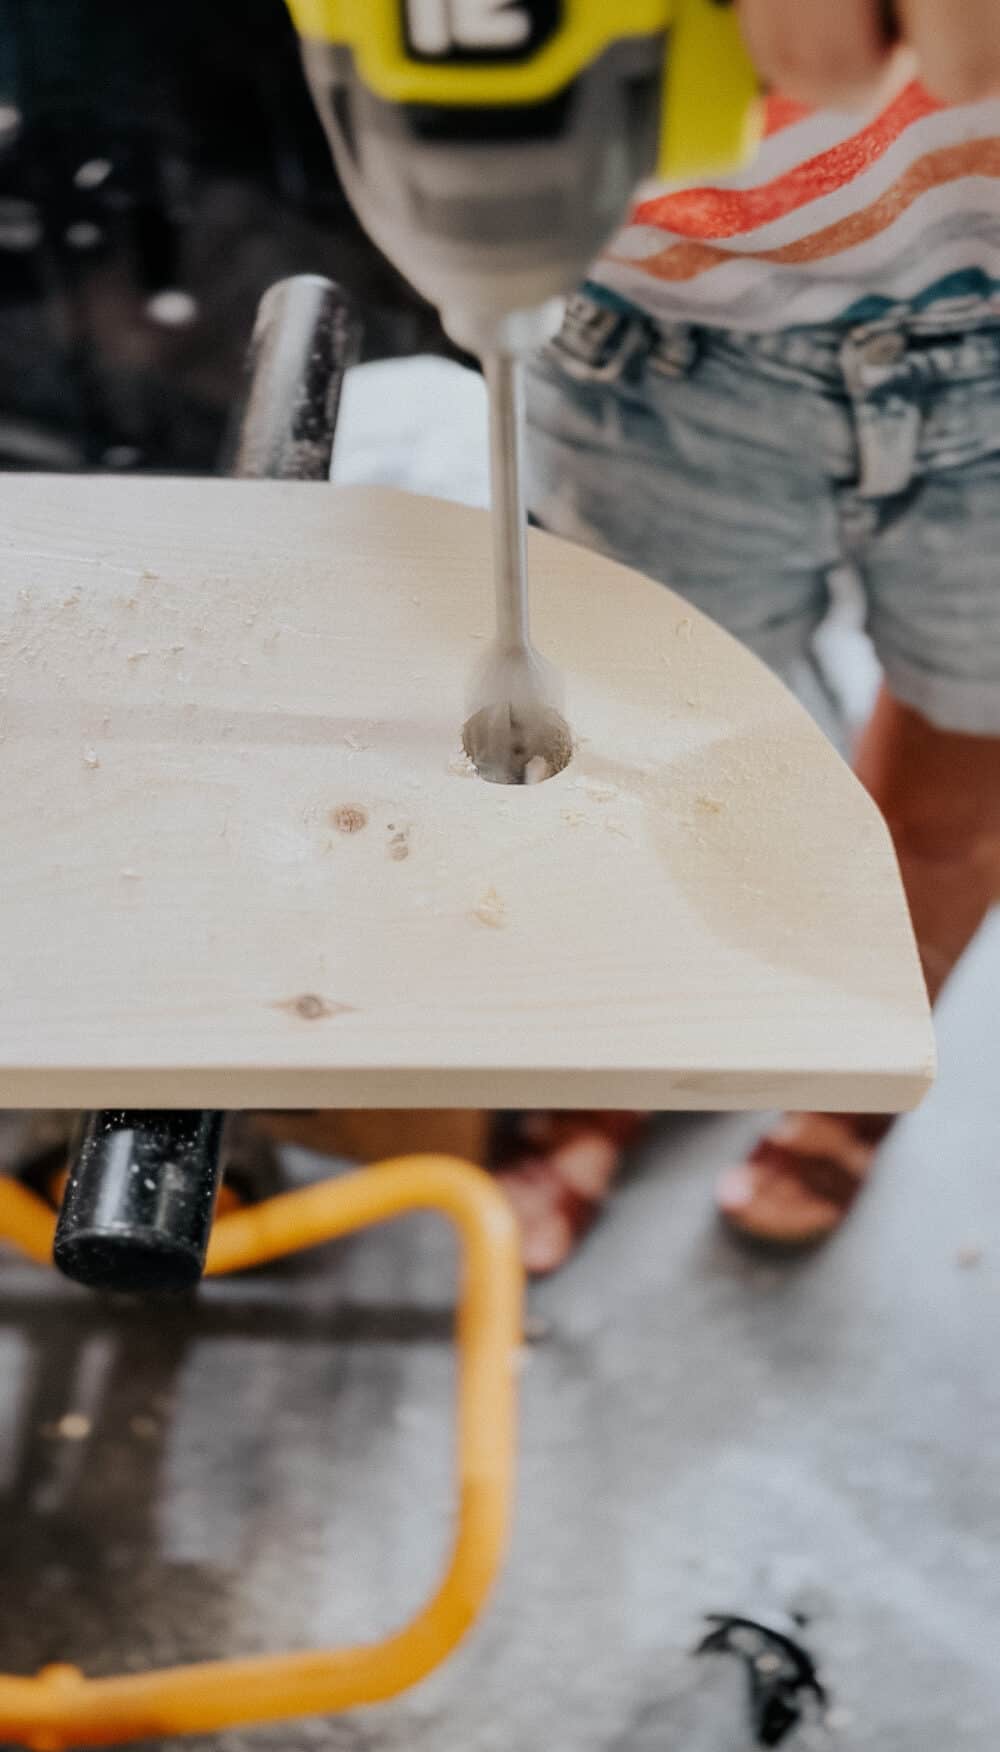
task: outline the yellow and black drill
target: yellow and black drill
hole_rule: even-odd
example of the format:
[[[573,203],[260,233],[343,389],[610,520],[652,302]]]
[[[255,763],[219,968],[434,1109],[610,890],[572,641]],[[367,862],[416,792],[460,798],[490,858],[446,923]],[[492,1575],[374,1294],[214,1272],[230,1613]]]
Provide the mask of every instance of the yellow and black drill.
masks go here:
[[[680,182],[740,163],[752,141],[757,87],[732,8],[725,0],[288,0],[302,43],[306,74],[348,195],[371,236],[414,286],[437,307],[450,338],[482,360],[490,392],[492,488],[498,625],[492,656],[477,679],[479,745],[469,750],[487,777],[522,779],[551,736],[553,689],[529,641],[524,541],[519,360],[554,334],[565,298],[624,217],[636,184],[649,175]]]

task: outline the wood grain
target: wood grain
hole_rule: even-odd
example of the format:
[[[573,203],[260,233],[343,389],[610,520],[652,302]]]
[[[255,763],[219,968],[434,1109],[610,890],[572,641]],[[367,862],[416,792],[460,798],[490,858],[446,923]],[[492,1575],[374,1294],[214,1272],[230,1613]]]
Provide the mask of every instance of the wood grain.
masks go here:
[[[491,787],[466,770],[459,753],[466,675],[491,626],[486,514],[384,490],[290,484],[11,476],[0,480],[0,827],[4,866],[0,920],[0,1102],[9,1106],[212,1105],[255,1108],[580,1106],[901,1108],[917,1101],[932,1074],[932,1038],[922,982],[888,834],[868,798],[795,701],[752,657],[664,589],[609,561],[536,533],[531,541],[536,639],[566,674],[576,753],[565,773],[533,788]]]

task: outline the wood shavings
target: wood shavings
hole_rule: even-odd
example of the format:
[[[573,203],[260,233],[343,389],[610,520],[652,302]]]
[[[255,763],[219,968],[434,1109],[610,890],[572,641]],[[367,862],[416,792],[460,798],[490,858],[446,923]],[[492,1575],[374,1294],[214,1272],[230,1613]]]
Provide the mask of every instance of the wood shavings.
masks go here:
[[[150,649],[145,647],[136,649],[128,654],[127,659],[128,663],[134,663],[142,660],[150,655]]]
[[[723,810],[723,803],[717,799],[707,795],[701,795],[696,798],[696,807],[704,812],[714,814],[720,814]]]
[[[353,752],[361,752],[366,750],[370,746],[356,732],[349,732],[344,735],[343,740],[344,744]]]
[[[536,755],[527,762],[524,769],[523,781],[525,785],[536,785],[545,781],[552,775],[552,770],[549,762],[541,755]]]
[[[476,767],[468,755],[464,750],[448,762],[448,769],[450,773],[463,778],[476,777]]]
[[[568,809],[561,810],[561,819],[568,825],[575,827],[584,823],[586,819],[585,815],[581,812]]]
[[[121,877],[126,880],[133,881],[140,880],[139,872],[131,866],[125,866],[120,871]]]
[[[684,615],[675,623],[674,630],[675,637],[682,637],[690,640],[693,633],[693,618],[689,615]]]
[[[490,886],[474,910],[474,917],[482,924],[493,929],[502,929],[507,921],[505,905],[494,887]]]
[[[63,599],[62,608],[71,608],[77,606],[81,600],[82,590],[80,586],[74,586],[67,596]]]
[[[83,751],[83,764],[90,769],[96,769],[100,767],[100,759],[96,751],[92,748],[88,748]]]
[[[581,778],[576,781],[576,788],[583,790],[592,801],[600,803],[607,803],[618,798],[619,792],[617,787],[585,778]]]

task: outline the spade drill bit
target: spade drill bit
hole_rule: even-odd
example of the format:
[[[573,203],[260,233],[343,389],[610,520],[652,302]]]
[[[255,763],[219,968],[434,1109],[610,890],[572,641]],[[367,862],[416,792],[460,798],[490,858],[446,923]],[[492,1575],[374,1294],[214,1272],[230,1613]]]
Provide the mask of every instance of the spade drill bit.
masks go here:
[[[519,356],[497,351],[482,361],[489,402],[493,559],[496,614],[495,636],[473,676],[469,717],[464,733],[466,751],[483,778],[502,783],[531,783],[550,776],[565,766],[570,754],[570,734],[560,712],[561,688],[558,676],[534,648],[530,638],[523,452],[524,416],[522,369]]]

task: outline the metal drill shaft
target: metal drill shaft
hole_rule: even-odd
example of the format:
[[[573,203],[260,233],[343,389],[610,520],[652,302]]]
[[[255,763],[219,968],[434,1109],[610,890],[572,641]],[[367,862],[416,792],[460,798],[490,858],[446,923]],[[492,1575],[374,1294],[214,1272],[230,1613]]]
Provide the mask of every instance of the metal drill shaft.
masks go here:
[[[521,361],[510,354],[495,353],[483,361],[489,402],[490,460],[494,580],[496,604],[496,635],[499,645],[516,654],[526,653],[530,647],[526,538],[526,509],[524,485],[524,394]]]

